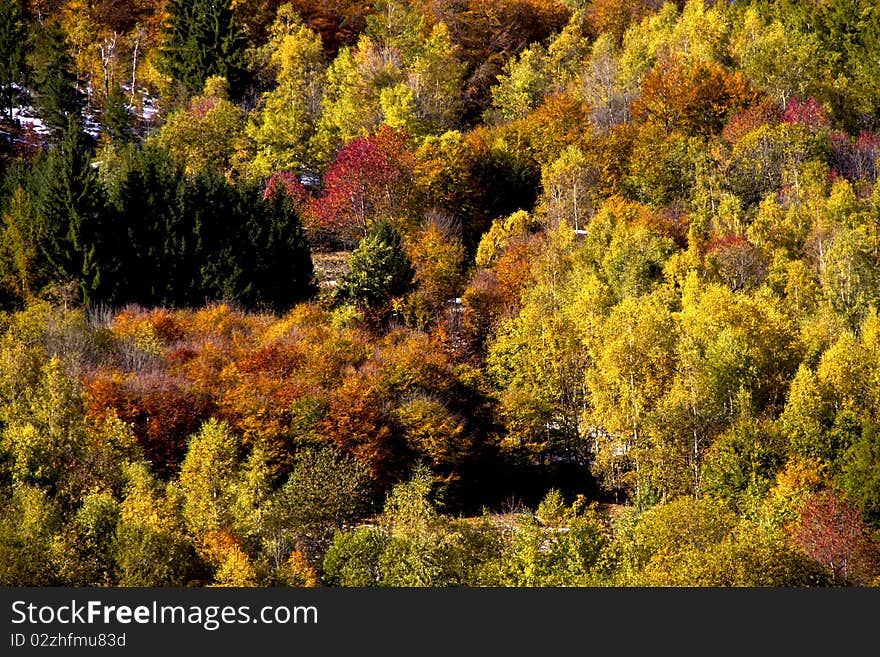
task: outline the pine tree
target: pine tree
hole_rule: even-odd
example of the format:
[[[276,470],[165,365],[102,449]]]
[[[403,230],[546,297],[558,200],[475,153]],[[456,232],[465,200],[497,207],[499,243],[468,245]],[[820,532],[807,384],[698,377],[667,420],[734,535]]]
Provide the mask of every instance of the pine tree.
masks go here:
[[[304,300],[314,293],[313,277],[314,271],[310,249],[292,199],[279,185],[260,203],[248,218],[247,232],[251,254],[249,285],[251,289],[244,297],[249,306],[262,305],[276,312],[284,312],[296,303]]]
[[[146,305],[180,305],[192,284],[192,227],[187,219],[186,198],[187,181],[182,165],[175,163],[165,150],[151,145],[140,148],[131,146],[121,151],[119,164],[108,187],[110,201],[124,235],[120,248],[122,268],[114,279],[115,285],[108,300],[117,305],[134,302]]]
[[[102,115],[102,122],[106,133],[115,144],[125,143],[133,139],[133,114],[127,104],[125,95],[118,82],[115,82],[105,100]]]

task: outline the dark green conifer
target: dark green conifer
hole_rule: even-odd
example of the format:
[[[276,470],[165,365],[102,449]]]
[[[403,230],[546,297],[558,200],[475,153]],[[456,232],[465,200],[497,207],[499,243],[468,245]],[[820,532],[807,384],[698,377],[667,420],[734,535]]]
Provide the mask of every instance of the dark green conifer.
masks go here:
[[[170,75],[186,98],[201,91],[208,77],[221,76],[227,79],[232,97],[237,98],[242,91],[244,72],[242,57],[245,45],[243,34],[236,24],[231,4],[228,0],[169,0],[167,9],[170,16],[165,32],[161,53],[160,66],[166,74]]]

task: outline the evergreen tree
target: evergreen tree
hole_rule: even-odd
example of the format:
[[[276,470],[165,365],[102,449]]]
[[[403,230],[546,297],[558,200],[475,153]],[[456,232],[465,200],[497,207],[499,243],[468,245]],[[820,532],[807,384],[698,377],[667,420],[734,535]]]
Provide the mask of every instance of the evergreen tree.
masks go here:
[[[11,120],[17,94],[13,84],[21,84],[25,66],[25,59],[27,40],[27,6],[22,0],[0,0],[0,112]]]
[[[201,91],[208,77],[216,75],[227,79],[232,97],[237,99],[242,92],[244,73],[241,62],[245,43],[243,35],[236,24],[231,3],[227,0],[169,0],[167,10],[170,18],[165,28],[160,64],[161,69],[182,87],[184,94],[188,96]]]
[[[75,282],[85,301],[100,295],[104,276],[111,273],[112,265],[109,259],[115,251],[110,235],[106,231],[106,201],[96,170],[92,165],[86,136],[74,120],[70,119],[61,141],[52,148],[36,175],[36,226],[38,250],[49,266],[53,278],[61,283]]]
[[[108,191],[110,202],[125,237],[120,246],[121,260],[125,265],[116,278],[109,300],[118,305],[133,302],[149,305],[177,305],[183,303],[193,281],[192,227],[187,219],[186,198],[187,181],[182,165],[175,163],[167,152],[151,145],[141,148],[130,146],[122,151],[117,171],[109,176]]]
[[[133,138],[133,114],[127,105],[126,98],[118,82],[115,82],[105,100],[102,115],[102,120],[106,133],[114,143],[127,143]]]
[[[76,88],[75,79],[71,71],[71,61],[66,49],[64,33],[56,24],[47,24],[44,28],[37,30],[29,61],[32,72],[35,102],[45,123],[57,134],[64,132],[70,120],[79,121],[81,117],[82,101],[81,96]]]
[[[403,249],[401,235],[387,222],[379,222],[362,241],[352,254],[349,260],[350,271],[339,291],[339,295],[342,300],[349,300],[366,309],[381,311],[395,298],[409,292],[413,286],[414,270],[410,258]]]
[[[311,254],[301,223],[290,196],[279,185],[255,207],[255,211],[250,213],[247,218],[248,248],[250,252],[249,264],[248,289],[242,291],[245,302],[252,306],[264,306],[276,312],[284,312],[296,303],[304,300],[314,293],[313,277],[314,272]]]
[[[191,263],[181,263],[182,268],[192,267],[190,289],[180,289],[188,304],[202,304],[209,300],[219,300],[243,303],[242,292],[245,288],[250,274],[244,261],[248,243],[242,239],[244,219],[251,210],[252,200],[227,181],[224,176],[209,166],[200,170],[187,187],[185,202],[187,220],[190,224],[193,258]]]

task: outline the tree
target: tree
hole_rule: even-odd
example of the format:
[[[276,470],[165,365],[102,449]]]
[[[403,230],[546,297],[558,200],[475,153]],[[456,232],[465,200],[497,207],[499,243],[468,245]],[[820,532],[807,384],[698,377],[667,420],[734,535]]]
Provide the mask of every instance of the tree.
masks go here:
[[[729,74],[721,66],[704,62],[699,60],[689,65],[674,59],[660,59],[642,81],[640,97],[632,103],[633,118],[638,122],[652,122],[663,128],[668,136],[673,131],[679,130],[685,133],[705,136],[719,133],[732,112],[752,104],[756,96],[740,74]]]
[[[119,515],[119,504],[112,494],[105,492],[87,494],[61,537],[62,555],[59,559],[59,572],[70,586],[107,586],[115,583],[115,544],[116,531]]]
[[[109,201],[124,232],[120,247],[123,268],[115,278],[112,290],[106,297],[107,302],[121,305],[132,301],[146,305],[177,305],[188,302],[193,292],[195,261],[194,243],[188,205],[193,195],[188,191],[191,186],[185,174],[184,165],[173,160],[168,152],[151,143],[139,148],[132,146],[120,149],[118,160],[103,164]]]
[[[848,499],[859,508],[865,521],[875,528],[880,524],[880,434],[874,424],[865,424],[857,440],[852,444],[844,455],[840,478],[841,487]]]
[[[536,43],[534,47],[524,50],[519,56],[508,61],[498,79],[498,84],[492,87],[492,97],[493,111],[500,120],[522,119],[537,106],[547,90],[549,83],[545,69],[546,52],[542,45]]]
[[[534,266],[535,280],[525,286],[522,307],[517,314],[500,322],[490,342],[487,357],[488,371],[501,391],[499,412],[508,434],[504,442],[505,448],[523,462],[542,464],[559,459],[570,464],[584,464],[591,456],[591,442],[583,413],[588,404],[585,376],[594,356],[585,347],[585,338],[593,327],[591,321],[603,313],[602,288],[581,271],[572,270],[575,235],[565,221],[552,234]],[[513,261],[520,268],[527,263]]]
[[[256,212],[249,213],[246,225],[247,237],[249,279],[248,288],[241,298],[250,307],[266,307],[277,313],[285,312],[297,303],[308,299],[315,291],[313,279],[314,270],[311,252],[294,201],[284,189],[280,188],[264,196],[261,203],[256,204]]]
[[[225,423],[213,419],[204,423],[200,431],[189,439],[187,453],[180,469],[180,484],[184,497],[183,515],[188,529],[198,542],[204,541],[211,533],[231,527],[233,523],[232,510],[233,484],[239,465],[239,440]]]
[[[749,420],[744,420],[734,424],[708,448],[704,462],[700,490],[707,495],[726,502],[741,513],[750,513],[759,499],[763,499],[770,487],[775,481],[777,472],[781,469],[785,457],[784,438],[773,425]]]
[[[400,229],[404,227],[409,219],[409,206],[412,174],[408,144],[409,137],[406,133],[384,126],[374,136],[355,139],[340,150],[328,167],[324,177],[322,194],[311,200],[309,205],[316,224],[311,231],[350,244],[367,235],[375,223],[388,222]]]
[[[15,487],[8,501],[0,507],[0,581],[5,586],[56,586],[65,584],[61,577],[54,559],[53,545],[62,517],[60,510],[44,490],[37,486],[20,485]]]
[[[57,281],[75,283],[84,300],[100,298],[107,285],[111,284],[114,267],[115,236],[107,221],[106,204],[103,190],[99,182],[97,171],[93,168],[86,136],[74,120],[70,119],[62,140],[52,149],[37,174],[37,194],[35,208],[40,252],[51,268],[53,278]]]
[[[590,106],[590,121],[597,130],[606,132],[617,126],[630,120],[630,105],[637,93],[633,86],[622,82],[620,72],[619,53],[611,35],[605,33],[599,35],[592,45],[592,50],[587,64],[581,72],[577,84],[577,92]]]
[[[463,245],[450,229],[446,229],[437,221],[430,221],[413,236],[406,248],[414,267],[414,281],[418,289],[415,295],[411,296],[409,313],[416,314],[416,324],[424,326],[441,317],[444,310],[449,302],[460,295],[465,281],[464,277],[466,256]]]
[[[461,113],[461,95],[464,66],[459,59],[459,52],[445,24],[441,22],[434,25],[408,70],[407,85],[412,91],[417,125],[427,134],[439,134],[446,130],[454,129],[458,126]]]
[[[35,100],[40,112],[41,117],[56,135],[60,135],[67,129],[70,122],[78,123],[81,119],[82,100],[75,86],[75,80],[71,72],[71,64],[62,32],[56,24],[49,24],[44,27],[36,30],[33,48],[29,54],[29,65],[32,71]]]
[[[134,136],[133,131],[134,114],[127,104],[125,95],[117,80],[113,85],[105,100],[102,115],[102,120],[106,133],[114,144],[123,144],[132,140]]]
[[[194,547],[188,539],[182,512],[183,498],[179,488],[173,485],[165,485],[155,480],[145,462],[131,464],[127,471],[127,482],[119,507],[119,516],[114,543],[116,571],[114,576],[119,586],[184,586],[201,581],[206,577],[206,565],[197,557]]]
[[[226,0],[170,0],[167,7],[168,21],[164,27],[162,44],[160,48],[160,67],[171,79],[172,83],[180,85],[186,97],[202,90],[207,79],[214,75],[227,78],[232,98],[239,98],[244,88],[245,79],[241,60],[244,47],[243,36],[237,24],[231,4]]]
[[[2,216],[3,222],[0,238],[0,284],[21,300],[28,300],[38,293],[49,280],[45,261],[41,258],[38,248],[38,236],[33,196],[21,186],[17,186],[8,199],[6,209]]]
[[[83,460],[88,449],[82,410],[82,400],[59,359],[53,358],[42,366],[38,382],[20,401],[20,410],[7,419],[1,435],[2,445],[10,460],[12,481],[26,485],[36,485],[47,491],[54,501],[67,511],[74,507],[85,482],[77,478],[74,465]]]
[[[330,586],[357,587],[378,586],[382,576],[379,564],[379,559],[389,540],[384,532],[373,527],[359,527],[351,530],[336,532],[332,543],[325,555],[322,565],[325,580]]]
[[[818,77],[817,68],[822,59],[820,54],[822,46],[813,30],[801,31],[776,20],[768,25],[763,22],[756,9],[751,8],[745,13],[739,34],[734,39],[734,52],[743,71],[758,87],[772,96],[780,105],[785,106],[792,96],[804,94]]]
[[[652,478],[649,463],[667,458],[652,455],[649,427],[649,419],[670,387],[676,367],[676,347],[677,321],[666,306],[662,294],[656,293],[639,298],[627,296],[613,309],[604,323],[593,351],[594,366],[586,376],[592,409],[586,414],[585,422],[596,427],[598,450],[595,467],[601,471],[609,488],[613,490],[619,482],[618,468],[631,464],[633,470],[625,473],[626,487],[634,492],[637,499],[650,494],[651,489],[663,491],[671,487],[658,472]]]
[[[26,47],[28,35],[27,25],[29,16],[26,3],[22,0],[3,0],[0,4],[0,108],[7,119],[11,120],[14,106],[18,95],[15,85],[22,86],[26,60]]]
[[[802,509],[798,523],[793,529],[792,539],[797,546],[829,572],[832,584],[847,585],[863,585],[871,581],[878,571],[878,565],[871,555],[865,526],[859,511],[832,492],[825,492],[810,497]]]
[[[233,160],[238,150],[245,126],[243,112],[227,98],[228,85],[225,78],[212,76],[206,80],[203,94],[192,98],[186,108],[171,113],[156,137],[157,143],[184,164],[188,174],[195,175],[208,167],[226,175],[230,175],[233,167]]]
[[[635,578],[630,581],[637,585],[641,583],[640,576],[671,556],[680,555],[692,549],[699,554],[704,554],[723,541],[736,526],[737,516],[716,500],[683,497],[667,503],[655,506],[640,514],[635,514],[627,525],[622,521],[618,530],[624,540],[622,559],[625,571]]]
[[[543,204],[548,216],[550,228],[557,226],[561,220],[573,225],[575,231],[583,230],[594,210],[594,186],[597,176],[595,169],[588,164],[581,150],[576,146],[569,146],[552,164],[542,169]]]
[[[392,300],[401,297],[412,289],[415,272],[410,259],[403,247],[401,236],[386,220],[374,226],[370,232],[352,253],[349,260],[349,272],[339,289],[338,299],[350,302],[383,316],[389,312]]]
[[[317,450],[309,450],[297,456],[293,470],[273,502],[274,520],[284,533],[289,535],[288,541],[291,548],[301,552],[311,561],[319,563],[330,544],[334,533],[361,518],[369,511],[372,493],[372,483],[369,470],[361,463],[333,447],[327,447]]]
[[[269,59],[276,71],[274,89],[263,94],[256,116],[252,116],[246,129],[248,135],[254,142],[256,153],[249,167],[255,174],[268,176],[282,170],[298,171],[313,168],[317,163],[310,145],[320,113],[325,83],[326,67],[320,36],[304,25],[282,23],[289,15],[280,11],[274,28],[279,34],[269,43],[273,48]]]

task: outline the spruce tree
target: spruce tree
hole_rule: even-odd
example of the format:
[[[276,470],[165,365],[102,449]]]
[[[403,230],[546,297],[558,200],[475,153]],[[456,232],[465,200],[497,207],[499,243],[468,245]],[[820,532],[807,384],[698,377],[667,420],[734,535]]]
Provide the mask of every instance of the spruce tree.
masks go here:
[[[49,267],[55,282],[75,283],[85,301],[99,297],[104,277],[109,277],[114,267],[111,261],[116,248],[111,239],[106,222],[106,201],[96,170],[92,165],[88,139],[75,120],[70,119],[60,142],[52,148],[36,174],[35,207],[38,249]]]
[[[134,302],[146,305],[180,305],[192,284],[192,278],[188,271],[192,263],[192,253],[188,250],[192,243],[192,227],[188,219],[185,199],[188,182],[181,165],[175,163],[166,151],[153,145],[138,147],[130,145],[120,151],[120,158],[108,188],[109,198],[124,237],[120,245],[122,267],[116,278],[110,301],[116,305]]]
[[[45,28],[36,30],[33,48],[29,55],[29,63],[31,68],[35,103],[39,110],[41,118],[56,135],[65,131],[70,119],[80,122],[82,111],[82,96],[76,88],[75,79],[71,71],[71,61],[66,49],[65,36],[61,28],[54,24],[47,24]]]
[[[230,0],[169,0],[167,9],[170,19],[166,26],[161,51],[160,68],[180,86],[184,96],[188,97],[201,91],[207,78],[211,76],[222,76],[228,80],[231,97],[239,98],[244,82],[243,55],[245,40],[236,23]]]
[[[245,296],[250,305],[265,307],[272,311],[282,313],[314,293],[313,277],[314,273],[312,257],[299,217],[288,194],[278,186],[275,191],[256,205],[255,210],[249,214],[247,228],[251,255],[249,265],[250,276]]]
[[[0,0],[0,112],[11,120],[13,108],[16,100],[17,94],[14,84],[23,85],[23,77],[25,69],[25,56],[27,45],[27,7],[23,0]]]
[[[340,300],[351,301],[363,308],[373,311],[383,311],[394,297],[402,296],[413,288],[414,269],[409,257],[403,249],[401,235],[387,222],[379,222],[353,252],[349,260],[349,273],[339,290]]]
[[[114,143],[118,144],[130,142],[134,136],[133,123],[134,115],[127,105],[126,98],[118,82],[115,82],[105,100],[102,115],[102,122],[106,133]]]

